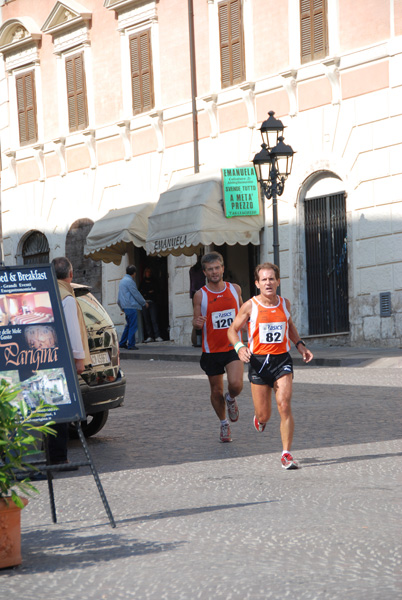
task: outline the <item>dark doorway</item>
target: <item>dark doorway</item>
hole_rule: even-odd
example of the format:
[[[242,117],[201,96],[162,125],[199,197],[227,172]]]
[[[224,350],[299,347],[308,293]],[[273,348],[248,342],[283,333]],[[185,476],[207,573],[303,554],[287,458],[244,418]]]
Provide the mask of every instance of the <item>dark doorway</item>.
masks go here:
[[[337,193],[305,200],[305,231],[309,327],[309,334],[314,335],[345,332],[349,332],[347,245],[346,201],[344,193]]]
[[[220,246],[214,246],[215,250],[223,255],[225,269],[224,276],[224,280],[232,283],[236,283],[241,286],[243,302],[247,300],[255,294],[254,275],[254,270],[259,262],[260,247],[250,244],[244,246],[237,244],[230,246],[226,244]]]
[[[152,256],[148,256],[143,248],[138,248],[138,256],[139,260],[136,264],[137,268],[137,276],[136,280],[139,288],[143,277],[144,269],[148,267],[152,270],[152,275],[158,283],[158,321],[161,337],[165,340],[169,340],[169,307],[168,284],[168,278],[167,257]]]

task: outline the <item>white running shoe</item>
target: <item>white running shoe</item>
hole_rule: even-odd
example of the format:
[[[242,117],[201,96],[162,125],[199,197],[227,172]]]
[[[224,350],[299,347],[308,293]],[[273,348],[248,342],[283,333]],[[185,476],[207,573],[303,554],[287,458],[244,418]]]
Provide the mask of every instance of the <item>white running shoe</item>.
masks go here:
[[[227,392],[225,398],[227,408],[228,416],[231,422],[236,422],[239,418],[239,410],[236,398],[232,400],[229,400],[230,396]]]
[[[232,442],[231,432],[229,424],[223,424],[221,425],[220,436],[220,441],[224,443],[231,442]]]

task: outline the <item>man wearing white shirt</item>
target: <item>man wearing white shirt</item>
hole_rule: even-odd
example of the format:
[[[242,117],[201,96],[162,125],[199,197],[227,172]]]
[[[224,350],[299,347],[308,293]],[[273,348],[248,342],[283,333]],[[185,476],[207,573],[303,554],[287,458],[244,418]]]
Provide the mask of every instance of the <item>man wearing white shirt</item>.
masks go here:
[[[87,334],[84,320],[81,309],[75,297],[71,284],[73,277],[73,270],[71,262],[65,257],[59,257],[52,260],[58,282],[69,338],[77,373],[80,374],[84,371],[86,365],[91,363],[91,359],[88,344]],[[67,464],[68,423],[59,423],[52,427],[57,431],[57,437],[49,436],[49,446],[50,462],[53,464]]]

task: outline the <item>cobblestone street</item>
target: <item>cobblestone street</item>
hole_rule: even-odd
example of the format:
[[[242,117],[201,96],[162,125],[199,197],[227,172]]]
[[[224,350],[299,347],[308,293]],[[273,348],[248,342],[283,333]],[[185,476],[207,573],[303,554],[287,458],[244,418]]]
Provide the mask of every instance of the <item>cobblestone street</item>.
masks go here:
[[[281,469],[279,423],[276,410],[262,435],[252,428],[253,409],[247,376],[240,400],[240,420],[232,426],[233,444],[219,444],[219,423],[210,405],[208,383],[197,363],[144,360],[124,360],[122,365],[127,377],[128,391],[124,407],[111,411],[106,427],[88,442],[117,526],[111,529],[89,468],[82,468],[75,474],[57,474],[54,483],[58,523],[52,524],[46,481],[37,482],[41,493],[31,499],[22,516],[23,565],[15,569],[0,571],[0,597],[10,600],[52,599],[139,600],[213,600],[317,599],[388,600],[402,598],[402,435],[401,368],[303,366],[295,369],[293,407],[296,425],[293,453],[303,467],[296,472]],[[81,460],[82,452],[78,442],[70,442],[70,460]]]

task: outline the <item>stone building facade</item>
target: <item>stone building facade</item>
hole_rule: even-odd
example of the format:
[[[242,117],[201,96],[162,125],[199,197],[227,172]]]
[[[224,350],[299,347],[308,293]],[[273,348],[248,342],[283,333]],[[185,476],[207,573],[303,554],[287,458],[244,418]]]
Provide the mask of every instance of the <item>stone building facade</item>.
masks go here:
[[[198,170],[203,174],[238,165],[250,165],[261,144],[259,128],[271,109],[285,126],[285,141],[296,151],[291,174],[278,201],[281,280],[281,293],[290,299],[300,333],[333,344],[400,346],[402,331],[402,3],[398,0],[192,0],[26,0],[1,0],[0,33],[1,208],[4,262],[8,265],[47,260],[62,254],[71,253],[79,279],[90,283],[119,328],[123,320],[116,303],[118,283],[128,263],[136,261],[140,276],[145,265],[151,265],[161,281],[161,313],[165,338],[181,344],[190,343],[192,306],[189,296],[189,270],[197,256],[179,252],[153,257],[146,255],[146,243],[125,241],[120,259],[109,262],[84,258],[85,241],[91,228],[114,209],[159,202],[162,194]],[[258,260],[272,260],[272,201],[263,199],[263,222],[259,244],[218,245],[225,256],[229,275],[243,285],[245,298],[253,293],[252,266]]]

